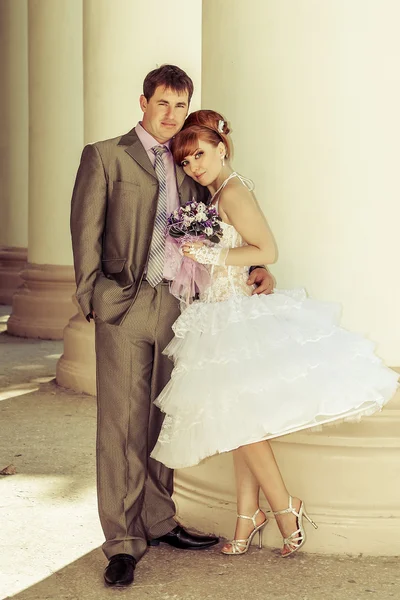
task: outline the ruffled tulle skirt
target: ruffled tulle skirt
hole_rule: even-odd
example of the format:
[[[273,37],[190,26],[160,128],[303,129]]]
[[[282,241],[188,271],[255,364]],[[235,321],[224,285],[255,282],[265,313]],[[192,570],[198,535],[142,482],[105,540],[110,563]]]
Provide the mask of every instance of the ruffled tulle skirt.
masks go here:
[[[173,469],[194,465],[211,455],[232,450],[242,445],[273,438],[289,433],[339,420],[355,420],[378,411],[393,395],[397,386],[398,374],[386,367],[374,353],[374,343],[338,326],[340,311],[339,305],[308,299],[303,290],[277,291],[273,295],[235,296],[226,301],[213,303],[194,302],[182,313],[173,326],[175,336],[164,351],[175,363],[171,379],[154,403],[166,414],[160,436],[151,456]]]

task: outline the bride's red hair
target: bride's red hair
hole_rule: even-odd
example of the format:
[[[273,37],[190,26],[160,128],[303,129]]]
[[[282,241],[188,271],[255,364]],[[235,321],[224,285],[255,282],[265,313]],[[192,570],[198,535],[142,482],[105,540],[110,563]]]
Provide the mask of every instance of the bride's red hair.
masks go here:
[[[215,111],[209,110],[200,110],[192,113],[188,116],[181,131],[173,138],[171,145],[171,152],[176,163],[180,164],[186,156],[192,155],[198,147],[198,140],[200,139],[216,147],[221,142],[225,145],[227,158],[231,157],[232,147],[229,137],[230,129],[226,121],[223,116]]]

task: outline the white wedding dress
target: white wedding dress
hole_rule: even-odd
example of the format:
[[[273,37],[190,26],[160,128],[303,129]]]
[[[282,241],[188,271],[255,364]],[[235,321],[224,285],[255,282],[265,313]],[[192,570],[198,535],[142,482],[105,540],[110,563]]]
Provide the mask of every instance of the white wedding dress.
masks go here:
[[[151,456],[171,468],[180,468],[195,465],[208,456],[232,450],[243,445],[340,420],[359,420],[362,415],[369,415],[379,410],[396,392],[398,374],[386,367],[374,353],[374,343],[339,326],[340,306],[307,298],[303,290],[277,290],[271,295],[251,295],[252,290],[246,283],[249,268],[231,266],[211,266],[211,284],[199,299],[188,306],[173,325],[174,337],[164,352],[174,361],[174,368],[169,382],[154,403],[166,414],[160,435]],[[244,245],[242,238],[233,226],[223,223],[222,246],[232,248]]]

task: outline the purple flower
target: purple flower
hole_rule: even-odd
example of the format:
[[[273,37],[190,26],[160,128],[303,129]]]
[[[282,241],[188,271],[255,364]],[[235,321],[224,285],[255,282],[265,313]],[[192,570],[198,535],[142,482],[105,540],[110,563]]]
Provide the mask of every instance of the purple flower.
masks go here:
[[[173,237],[177,238],[185,235],[202,236],[216,243],[222,238],[222,230],[219,224],[221,220],[214,207],[205,204],[201,202],[197,203],[193,199],[171,213],[167,219],[167,225],[166,232]]]

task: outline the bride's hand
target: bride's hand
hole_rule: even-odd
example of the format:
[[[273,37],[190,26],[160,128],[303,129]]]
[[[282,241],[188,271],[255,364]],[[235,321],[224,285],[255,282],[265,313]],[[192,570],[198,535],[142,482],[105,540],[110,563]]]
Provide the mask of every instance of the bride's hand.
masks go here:
[[[210,246],[201,242],[185,242],[182,246],[182,250],[183,256],[203,265],[215,265],[224,266],[230,248],[223,248],[217,244]]]
[[[198,262],[195,255],[193,253],[194,250],[197,250],[204,246],[204,242],[186,242],[182,245],[181,249],[184,256]]]

